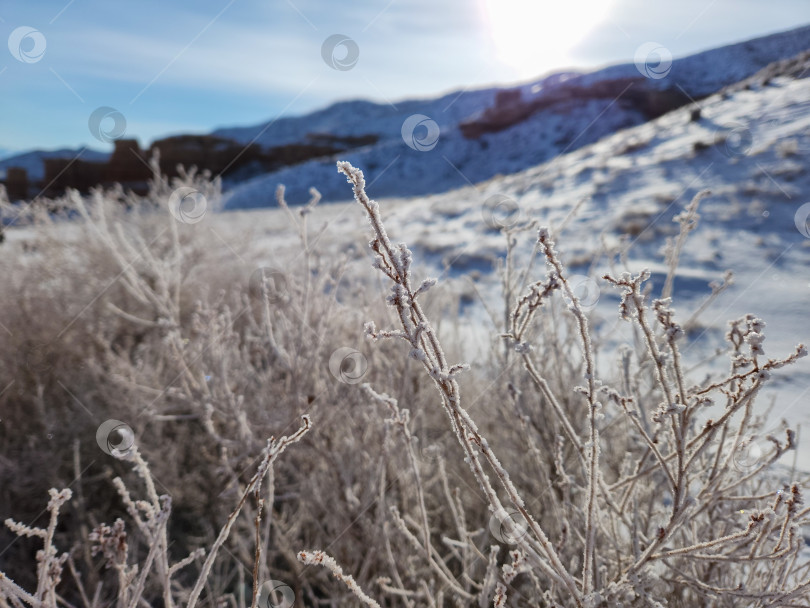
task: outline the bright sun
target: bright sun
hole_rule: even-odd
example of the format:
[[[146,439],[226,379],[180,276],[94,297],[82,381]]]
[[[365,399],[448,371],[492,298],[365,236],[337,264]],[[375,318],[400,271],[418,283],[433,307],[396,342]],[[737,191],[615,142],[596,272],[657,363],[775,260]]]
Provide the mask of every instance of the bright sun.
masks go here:
[[[488,21],[500,61],[513,68],[520,78],[535,76],[554,68],[569,67],[571,63],[569,52],[598,24],[607,16],[612,0],[484,0]]]

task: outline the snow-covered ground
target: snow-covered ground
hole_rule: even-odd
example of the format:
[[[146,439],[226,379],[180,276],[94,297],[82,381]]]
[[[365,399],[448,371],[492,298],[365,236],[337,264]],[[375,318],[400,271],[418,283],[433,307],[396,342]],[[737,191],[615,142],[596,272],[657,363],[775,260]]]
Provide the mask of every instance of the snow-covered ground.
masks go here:
[[[556,229],[581,201],[556,241],[572,273],[593,277],[598,288],[593,317],[616,344],[626,339],[625,325],[617,319],[617,293],[599,277],[610,269],[603,252],[605,246],[630,245],[626,267],[634,272],[647,267],[653,272],[654,294],[659,294],[666,270],[660,253],[666,237],[676,235],[679,226],[672,220],[698,191],[709,188],[712,193],[700,204],[700,225],[687,241],[676,280],[674,306],[683,322],[710,292],[709,282],[722,279],[725,269],[734,271],[734,283],[703,316],[685,352],[688,363],[697,364],[723,342],[727,321],[751,312],[767,321],[766,355],[780,358],[790,353],[798,342],[810,343],[810,226],[806,221],[810,199],[810,79],[775,78],[768,85],[712,96],[700,102],[701,116],[695,121],[686,107],[648,123],[622,131],[533,168],[441,194],[410,198],[378,198],[372,182],[368,193],[379,200],[391,239],[408,243],[429,274],[441,276],[457,289],[472,292],[467,276],[473,277],[484,298],[494,298],[499,286],[492,265],[504,253],[504,239],[492,223],[535,219]],[[774,375],[770,390],[759,402],[764,409],[775,398],[770,419],[775,425],[781,418],[810,430],[810,361],[804,359],[790,369]],[[268,266],[273,264],[274,250],[292,242],[287,218],[277,209],[225,212],[218,217],[222,230],[248,232],[257,246],[266,250]],[[348,200],[319,206],[309,220],[314,228],[326,222],[329,227],[319,246],[325,251],[357,249],[368,240],[361,210]],[[308,185],[344,188],[344,200],[351,195],[344,178],[334,170]],[[480,306],[472,305],[467,310],[479,331],[495,331]],[[802,432],[799,465],[810,470],[810,432]],[[520,240],[519,257],[525,263],[532,251],[533,235],[529,232]],[[271,196],[275,184],[264,183],[262,196]],[[536,264],[532,280],[543,277],[545,270]],[[492,201],[507,200],[494,214]],[[727,366],[723,357],[715,365]]]

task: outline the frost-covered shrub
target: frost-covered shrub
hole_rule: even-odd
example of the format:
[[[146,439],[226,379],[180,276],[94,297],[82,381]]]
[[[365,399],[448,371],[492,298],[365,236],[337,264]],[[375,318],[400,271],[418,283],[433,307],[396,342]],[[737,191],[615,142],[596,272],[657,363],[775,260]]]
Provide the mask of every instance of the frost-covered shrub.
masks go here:
[[[681,352],[694,317],[681,321],[673,308],[672,278],[687,235],[697,223],[698,198],[677,219],[682,230],[666,249],[670,274],[657,300],[646,290],[647,273],[614,272],[603,279],[623,296],[618,314],[634,327],[638,347],[623,346],[610,356],[616,368],[599,369],[595,350],[601,343],[578,299],[549,229],[537,229],[536,244],[547,272],[516,270],[510,256],[520,229],[505,230],[508,260],[502,267],[506,315],[488,356],[461,364],[460,318],[439,326],[435,310],[454,297],[433,279],[416,280],[409,248],[388,239],[379,205],[367,197],[362,173],[347,163],[339,164],[371,224],[374,265],[386,284],[385,309],[371,279],[353,275],[357,260],[319,253],[321,233],[307,226],[319,197],[294,210],[277,194],[300,239],[299,252],[268,267],[249,246],[223,238],[208,217],[182,216],[169,204],[178,188],[192,189],[215,203],[219,186],[191,173],[172,185],[157,177],[145,202],[115,191],[48,202],[63,218],[31,207],[23,239],[9,238],[0,320],[12,333],[0,355],[1,406],[2,509],[13,544],[1,554],[0,602],[4,606],[188,605],[281,606],[299,605],[612,607],[617,606],[799,606],[810,602],[801,481],[775,463],[796,441],[792,429],[765,436],[754,403],[770,376],[807,353],[802,346],[778,359],[765,356],[764,322],[752,315],[731,322],[727,336],[729,369],[725,377],[686,374]],[[106,419],[122,420],[132,429],[107,450],[95,440]],[[51,491],[47,522],[36,521],[50,486],[66,488]],[[32,569],[25,553],[41,544]]]

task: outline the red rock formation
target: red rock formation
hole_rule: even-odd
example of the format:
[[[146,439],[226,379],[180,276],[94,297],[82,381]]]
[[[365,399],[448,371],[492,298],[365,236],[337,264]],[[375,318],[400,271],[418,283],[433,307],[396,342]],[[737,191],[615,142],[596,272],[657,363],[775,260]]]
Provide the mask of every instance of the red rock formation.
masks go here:
[[[6,172],[5,186],[9,200],[15,201],[29,198],[29,190],[31,185],[28,179],[27,170],[19,167],[9,167]]]
[[[152,173],[147,156],[140,148],[137,140],[131,139],[116,140],[114,150],[104,168],[102,172],[102,183],[106,184],[119,183],[136,189],[150,179]]]
[[[150,153],[159,150],[161,172],[171,177],[178,175],[177,168],[179,164],[187,168],[194,166],[201,170],[207,170],[215,175],[226,174],[250,164],[263,159],[260,147],[254,144],[243,146],[229,139],[208,135],[180,135],[157,140],[150,146]]]
[[[170,177],[178,176],[178,165],[188,168],[194,166],[201,171],[206,170],[215,176],[227,175],[244,169],[250,175],[257,174],[365,145],[376,143],[378,136],[372,135],[342,137],[329,134],[308,134],[304,142],[284,145],[263,149],[255,144],[244,145],[229,139],[207,135],[183,135],[170,137],[155,141],[148,150],[141,150],[137,141],[133,139],[117,140],[112,154],[107,162],[84,161],[77,158],[44,158],[44,178],[41,185],[42,193],[51,198],[60,195],[70,188],[85,192],[96,186],[110,186],[117,183],[139,194],[146,193],[152,174],[149,159],[159,150],[159,165],[162,173]],[[12,188],[15,198],[27,198],[32,184],[21,174],[8,171],[12,179],[6,179],[7,189]]]
[[[44,177],[41,190],[44,195],[52,197],[60,195],[68,188],[73,188],[84,192],[103,181],[104,164],[67,158],[45,158],[44,163]]]
[[[644,78],[621,78],[599,81],[587,86],[578,86],[575,79],[571,82],[565,81],[529,100],[523,100],[519,90],[498,91],[493,106],[459,124],[460,130],[465,137],[471,139],[479,137],[485,133],[497,132],[524,121],[534,113],[544,110],[564,111],[577,103],[593,99],[617,99],[622,106],[637,110],[647,119],[652,119],[692,101],[682,91],[675,89],[662,89],[654,87]]]

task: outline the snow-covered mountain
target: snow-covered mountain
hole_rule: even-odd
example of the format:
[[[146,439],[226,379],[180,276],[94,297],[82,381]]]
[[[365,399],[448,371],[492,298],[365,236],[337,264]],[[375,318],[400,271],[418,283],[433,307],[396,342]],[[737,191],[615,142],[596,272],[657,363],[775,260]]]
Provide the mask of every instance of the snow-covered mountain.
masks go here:
[[[530,167],[599,140],[622,129],[642,124],[672,108],[697,100],[748,77],[773,62],[791,57],[810,48],[810,26],[800,28],[675,59],[669,67],[654,65],[655,57],[650,57],[653,78],[644,76],[636,63],[616,65],[586,74],[567,72],[506,89],[519,92],[519,99],[497,99],[504,89],[495,88],[455,92],[435,99],[409,100],[390,105],[361,101],[340,102],[315,113],[297,117],[285,117],[252,127],[221,129],[214,134],[246,143],[254,140],[267,148],[306,140],[308,134],[326,133],[338,136],[377,135],[378,142],[339,156],[366,168],[367,179],[376,195],[414,195],[440,192]],[[334,157],[312,160],[230,186],[226,199],[227,209],[274,205],[273,194],[277,184],[285,183],[291,202],[305,202],[309,186],[320,189],[326,200],[344,197],[332,178]],[[497,121],[506,114],[505,129],[465,136],[464,124],[488,115]],[[509,113],[518,115],[510,124]],[[407,122],[414,114],[422,117]]]

